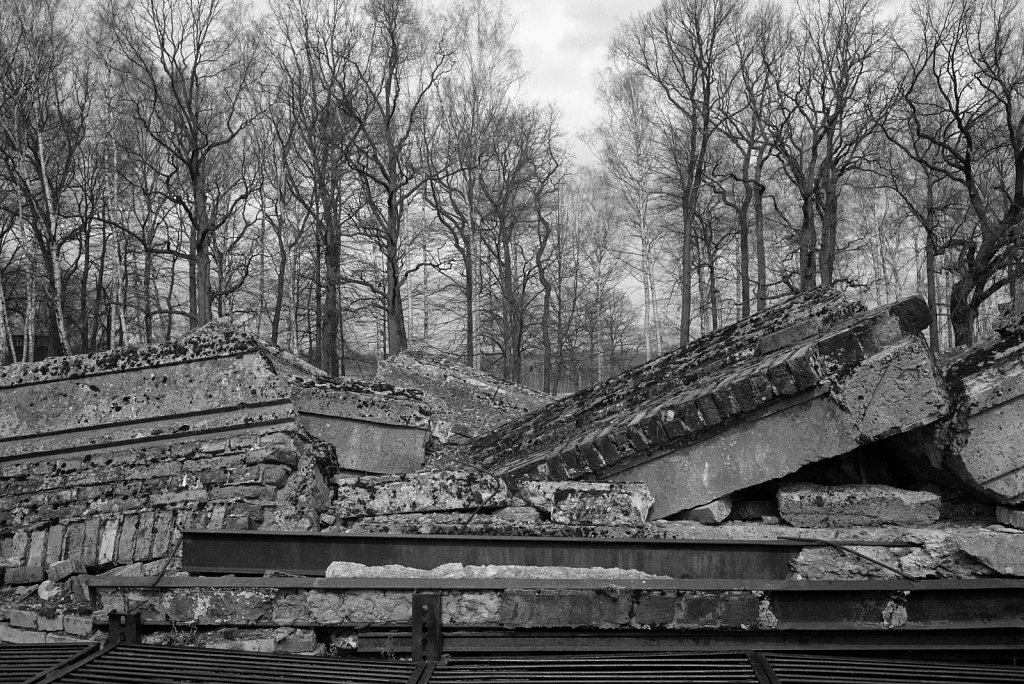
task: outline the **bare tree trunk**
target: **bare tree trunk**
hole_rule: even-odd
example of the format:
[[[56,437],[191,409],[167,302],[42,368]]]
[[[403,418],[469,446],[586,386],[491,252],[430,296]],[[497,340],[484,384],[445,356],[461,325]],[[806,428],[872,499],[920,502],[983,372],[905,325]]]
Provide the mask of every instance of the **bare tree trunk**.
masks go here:
[[[932,319],[929,325],[929,346],[934,355],[939,353],[939,336],[936,283],[936,257],[933,233],[929,230],[926,234],[925,248],[926,262],[927,300],[929,309],[932,313]]]
[[[757,280],[756,311],[762,311],[767,305],[768,294],[767,279],[767,270],[764,229],[763,197],[764,187],[760,180],[760,165],[758,171],[758,178],[755,182],[754,189],[754,216],[755,250],[757,266]]]
[[[51,244],[49,248],[47,271],[51,281],[54,319],[55,327],[60,345],[60,353],[65,354],[71,353],[71,349],[64,312],[63,293],[63,285],[56,244]],[[52,235],[56,236],[59,222],[49,180],[44,146],[41,131],[37,131],[36,136],[41,178],[47,217],[48,228]],[[52,339],[50,343],[52,348]]]
[[[679,344],[681,348],[686,346],[690,340],[691,299],[692,261],[692,221],[684,221],[682,250],[680,268],[680,281],[681,300]]]
[[[0,365],[6,365],[14,360],[14,350],[13,339],[7,309],[6,297],[2,280],[0,278]]]
[[[812,289],[816,286],[817,274],[817,265],[816,254],[817,240],[814,211],[814,201],[812,195],[805,195],[801,200],[802,219],[799,237],[799,270],[801,291],[806,291]]]
[[[322,363],[321,368],[331,376],[338,376],[340,371],[339,354],[339,337],[341,321],[340,286],[340,272],[341,244],[340,227],[335,225],[334,213],[333,209],[328,212],[327,226],[325,226],[324,257],[326,269],[326,292],[324,312],[324,337],[321,355]]]

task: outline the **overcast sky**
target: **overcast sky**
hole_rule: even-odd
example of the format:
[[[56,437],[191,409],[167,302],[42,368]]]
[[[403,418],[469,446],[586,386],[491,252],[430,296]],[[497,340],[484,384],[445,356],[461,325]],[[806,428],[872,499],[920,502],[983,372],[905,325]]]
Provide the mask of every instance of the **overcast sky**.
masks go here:
[[[543,102],[554,101],[563,113],[563,126],[580,164],[593,163],[593,157],[577,136],[600,115],[594,97],[595,73],[604,63],[609,42],[618,24],[634,14],[654,7],[660,0],[508,0],[511,11],[519,19],[515,38],[530,76],[523,89],[523,96]]]

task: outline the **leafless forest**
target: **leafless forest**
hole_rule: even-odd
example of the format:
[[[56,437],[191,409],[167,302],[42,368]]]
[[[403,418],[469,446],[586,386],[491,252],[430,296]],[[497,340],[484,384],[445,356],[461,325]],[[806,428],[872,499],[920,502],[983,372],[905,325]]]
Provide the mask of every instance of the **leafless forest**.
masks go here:
[[[261,12],[228,0],[0,0],[0,363],[163,340],[224,315],[335,374],[361,372],[373,358],[413,347],[450,353],[504,376],[553,392],[574,390],[737,319],[787,294],[822,284],[840,287],[873,304],[920,292],[938,314],[930,339],[935,350],[974,340],[998,304],[1015,298],[1021,285],[1021,229],[1024,207],[1024,10],[1011,0],[920,0],[899,8],[866,0],[802,0],[784,5],[733,0],[672,0],[619,26],[596,82],[602,117],[583,138],[600,164],[578,165],[556,107],[523,97],[524,66],[512,40],[516,20],[500,2],[469,0],[432,5],[406,0],[278,0]]]

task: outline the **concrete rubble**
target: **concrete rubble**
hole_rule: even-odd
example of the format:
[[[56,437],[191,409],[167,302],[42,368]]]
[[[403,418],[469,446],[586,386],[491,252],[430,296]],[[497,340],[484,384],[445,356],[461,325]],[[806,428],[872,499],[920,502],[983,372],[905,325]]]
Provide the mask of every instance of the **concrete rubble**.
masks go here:
[[[583,588],[456,588],[443,591],[443,615],[448,625],[510,629],[770,630],[807,627],[784,594],[752,588],[687,591],[644,584],[671,581],[636,569],[440,565],[432,570],[338,562],[323,570],[332,584],[227,586],[181,573],[181,531],[188,528],[716,541],[807,540],[788,562],[790,580],[1024,578],[1024,457],[1016,447],[1024,433],[1024,331],[1011,316],[1000,325],[1000,336],[936,360],[921,337],[930,315],[918,297],[869,310],[833,291],[814,289],[586,390],[557,401],[438,357],[413,352],[383,362],[374,383],[329,378],[290,354],[219,323],[174,342],[0,368],[0,643],[102,639],[101,625],[110,610],[141,612],[150,642],[302,653],[352,647],[362,627],[409,625],[413,590],[347,587],[347,579],[531,580],[584,582]],[[879,594],[842,619],[854,626],[912,627],[921,619],[903,597]]]
[[[436,355],[420,351],[408,351],[381,361],[376,376],[376,381],[396,386],[417,388],[423,392],[424,401],[430,406],[439,435],[446,441],[458,443],[498,426],[513,418],[550,403],[550,396],[513,383],[501,380],[486,373]]]
[[[931,318],[923,301],[915,297],[869,311],[829,290],[817,290],[795,297],[604,382],[536,410],[473,440],[460,455],[482,469],[511,481],[585,479],[647,482],[655,498],[651,517],[661,518],[714,501],[733,492],[793,473],[805,465],[853,451],[860,446],[933,423],[949,412],[949,397],[937,367],[920,334]]]

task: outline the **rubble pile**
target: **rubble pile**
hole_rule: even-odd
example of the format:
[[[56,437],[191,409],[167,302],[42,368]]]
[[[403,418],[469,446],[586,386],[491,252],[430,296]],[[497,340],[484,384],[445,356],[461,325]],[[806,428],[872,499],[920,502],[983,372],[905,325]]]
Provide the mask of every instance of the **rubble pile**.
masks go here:
[[[930,424],[949,413],[949,399],[942,377],[920,334],[931,319],[926,306],[918,297],[868,311],[830,290],[816,290],[797,296],[612,379],[541,408],[477,438],[463,449],[461,458],[510,481],[591,479],[647,482],[654,496],[653,518],[662,518],[710,503],[739,490],[791,474],[807,464],[848,453],[863,445]]]
[[[519,385],[496,378],[492,375],[427,352],[412,350],[380,361],[376,381],[403,387],[412,387],[422,390],[425,400],[430,406],[439,434],[447,441],[459,443],[549,403],[551,397]]]
[[[1024,578],[1024,512],[1024,458],[1016,447],[1024,433],[1024,328],[1009,315],[995,338],[936,360],[920,335],[931,319],[922,299],[912,298],[870,310],[830,290],[814,289],[584,391],[557,401],[440,358],[413,352],[383,362],[375,383],[330,378],[278,348],[217,323],[175,342],[0,368],[0,642],[98,639],[108,611],[141,612],[154,642],[297,652],[317,652],[326,629],[335,647],[346,647],[362,626],[409,624],[413,589],[366,589],[366,579],[445,579],[443,610],[446,623],[464,627],[775,630],[804,624],[788,595],[754,588],[688,591],[637,570],[507,566],[370,567],[351,562],[333,564],[317,582],[209,582],[181,573],[181,530],[188,528],[360,533],[526,536],[799,542],[787,566],[790,580]],[[895,628],[927,622],[907,600],[890,592],[862,602],[848,621]],[[523,588],[523,580],[594,582],[580,589]],[[453,581],[481,582],[499,579],[521,582],[514,587],[460,588]]]

